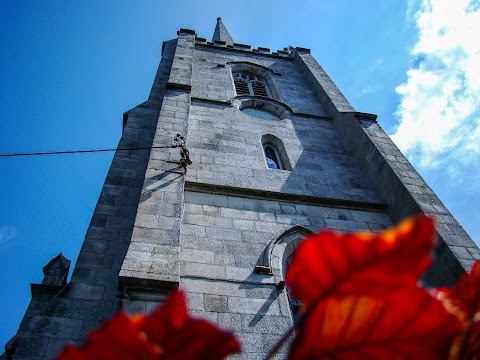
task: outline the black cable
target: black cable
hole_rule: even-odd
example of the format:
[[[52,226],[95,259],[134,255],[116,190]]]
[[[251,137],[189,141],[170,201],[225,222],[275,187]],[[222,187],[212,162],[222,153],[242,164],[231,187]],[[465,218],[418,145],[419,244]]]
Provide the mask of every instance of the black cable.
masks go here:
[[[175,148],[180,146],[178,145],[170,145],[168,146],[162,146],[142,147],[122,148],[100,149],[83,150],[61,151],[45,152],[23,153],[0,154],[0,157],[7,157],[28,156],[51,155],[82,153],[108,152],[111,151],[120,151],[143,150],[157,149],[168,148]]]

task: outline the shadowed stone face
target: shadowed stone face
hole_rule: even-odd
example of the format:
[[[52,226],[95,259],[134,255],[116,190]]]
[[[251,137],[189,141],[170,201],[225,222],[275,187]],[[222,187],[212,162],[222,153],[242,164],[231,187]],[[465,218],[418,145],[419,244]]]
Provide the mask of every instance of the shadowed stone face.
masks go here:
[[[244,113],[255,118],[261,119],[264,120],[280,120],[280,118],[274,114],[270,112],[264,110],[252,108],[245,108],[241,110]]]
[[[480,256],[477,248],[375,121],[375,116],[356,112],[307,49],[291,48],[272,53],[266,48],[251,49],[246,45],[236,44],[219,17],[211,44],[197,38],[194,30],[180,29],[178,38],[164,42],[161,61],[148,100],[125,113],[120,148],[143,148],[137,151],[116,151],[69,284],[65,286],[69,261],[56,256],[45,268],[44,283],[32,286],[32,299],[15,339],[18,357],[24,359],[53,359],[66,342],[82,342],[89,332],[121,308],[131,313],[148,312],[163,302],[173,288],[180,287],[187,293],[191,315],[208,319],[234,331],[244,345],[243,359],[265,358],[269,349],[292,324],[292,304],[286,293],[277,286],[302,234],[325,229],[378,231],[415,212],[443,210],[437,216],[439,236],[446,242],[437,249],[442,268],[437,267],[430,279],[450,284],[460,272],[458,260],[466,267]],[[183,171],[179,149],[170,147],[177,133],[183,135],[193,163]],[[247,90],[239,96],[235,85],[234,73],[248,74]]]

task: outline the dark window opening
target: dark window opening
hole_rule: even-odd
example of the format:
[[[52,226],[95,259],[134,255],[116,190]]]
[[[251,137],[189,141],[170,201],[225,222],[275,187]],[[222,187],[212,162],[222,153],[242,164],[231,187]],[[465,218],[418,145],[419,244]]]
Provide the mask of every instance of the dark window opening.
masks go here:
[[[290,299],[290,307],[294,323],[296,323],[298,322],[301,315],[302,302],[300,300],[296,299],[292,299],[291,301]]]
[[[236,92],[238,96],[244,95],[257,96],[272,97],[270,91],[266,82],[262,77],[252,74],[248,73],[233,73],[233,76],[235,87]]]
[[[268,168],[275,169],[282,169],[282,166],[276,150],[271,146],[270,145],[266,145],[265,147],[264,145],[264,150],[266,161]]]
[[[262,148],[265,158],[265,163],[269,169],[275,169],[286,170],[291,171],[292,169],[285,147],[280,139],[273,135],[269,134],[264,134],[261,139]]]

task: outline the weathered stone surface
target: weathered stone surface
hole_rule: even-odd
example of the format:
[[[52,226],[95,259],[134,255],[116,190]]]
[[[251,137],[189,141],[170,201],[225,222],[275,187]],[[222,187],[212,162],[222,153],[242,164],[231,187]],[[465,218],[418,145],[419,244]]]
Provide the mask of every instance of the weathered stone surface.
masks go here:
[[[82,299],[89,300],[98,301],[102,300],[104,295],[105,289],[103,286],[87,284],[85,283],[74,283],[71,288],[67,295],[69,298],[78,299]]]
[[[52,359],[66,341],[80,342],[94,328],[120,309],[133,313],[148,313],[159,304],[170,290],[178,286],[185,290],[192,315],[207,319],[235,332],[245,345],[242,359],[261,359],[292,323],[287,293],[277,290],[277,283],[284,279],[285,262],[305,234],[327,228],[350,231],[363,230],[380,231],[412,213],[425,212],[436,216],[440,241],[435,251],[438,260],[425,278],[429,283],[450,284],[480,256],[478,248],[374,120],[359,116],[307,49],[291,48],[273,55],[265,47],[251,52],[248,46],[232,43],[230,48],[220,42],[209,45],[195,37],[194,31],[185,29],[178,32],[178,38],[164,43],[161,60],[148,100],[127,112],[119,147],[163,147],[136,151],[119,151],[115,154],[69,285],[57,294],[35,294],[19,329],[18,359]],[[265,79],[273,99],[257,99],[256,110],[272,110],[279,118],[274,120],[242,111],[245,102],[237,97],[232,75],[236,71],[247,71]],[[263,146],[265,138],[276,139],[277,152],[285,165],[283,170],[267,168]],[[192,163],[185,174],[180,162],[180,148],[169,148],[176,134],[184,135]]]
[[[227,297],[223,296],[213,295],[204,295],[204,308],[206,311],[210,311],[219,313],[222,312],[228,312]]]

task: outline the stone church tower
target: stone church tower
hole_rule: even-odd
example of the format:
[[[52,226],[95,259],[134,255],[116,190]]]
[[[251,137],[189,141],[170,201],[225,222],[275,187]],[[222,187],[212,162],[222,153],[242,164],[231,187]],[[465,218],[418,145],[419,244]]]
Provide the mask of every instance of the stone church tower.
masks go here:
[[[194,30],[180,29],[177,38],[163,43],[161,60],[148,100],[124,114],[122,136],[102,190],[70,281],[66,279],[70,262],[60,254],[44,267],[45,278],[42,284],[32,284],[32,299],[17,334],[6,346],[5,359],[53,359],[66,342],[82,342],[88,333],[121,308],[131,313],[146,312],[161,303],[172,288],[181,287],[187,294],[192,315],[207,318],[225,328],[234,330],[243,343],[245,359],[263,358],[272,345],[291,324],[294,307],[279,282],[283,280],[286,265],[299,240],[310,232],[325,228],[379,231],[418,211],[435,215],[438,225],[439,242],[436,263],[424,278],[431,284],[450,284],[480,256],[479,250],[462,228],[376,122],[376,115],[356,112],[306,48],[290,46],[278,51],[236,43],[219,17],[211,42],[197,36]]]

